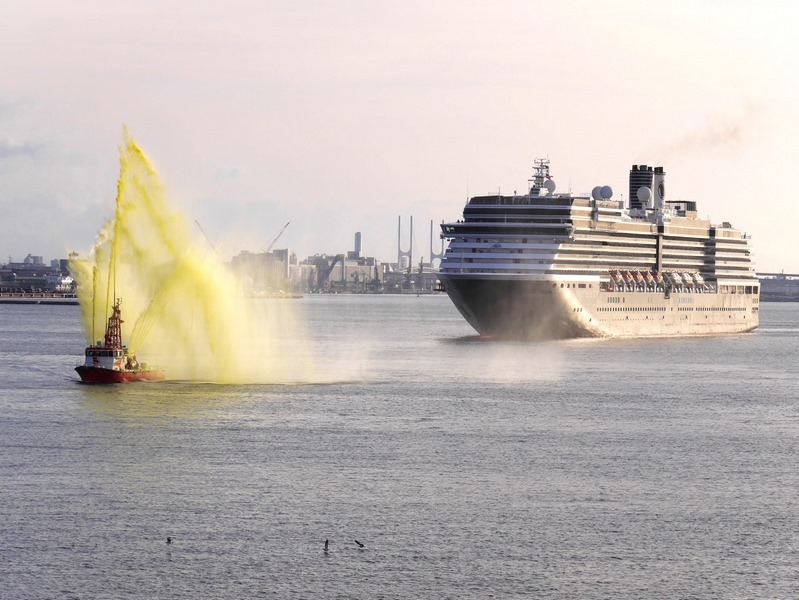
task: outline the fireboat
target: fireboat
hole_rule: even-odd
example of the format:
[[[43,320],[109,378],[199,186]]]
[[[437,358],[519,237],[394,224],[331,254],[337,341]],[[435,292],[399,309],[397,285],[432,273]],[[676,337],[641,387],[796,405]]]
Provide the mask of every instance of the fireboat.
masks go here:
[[[85,351],[85,363],[74,368],[84,383],[125,383],[135,381],[158,381],[166,379],[164,371],[150,366],[146,363],[139,363],[135,354],[130,354],[128,348],[122,344],[121,327],[121,299],[117,299],[112,308],[112,313],[108,320],[104,340],[98,341],[96,345],[88,346]]]

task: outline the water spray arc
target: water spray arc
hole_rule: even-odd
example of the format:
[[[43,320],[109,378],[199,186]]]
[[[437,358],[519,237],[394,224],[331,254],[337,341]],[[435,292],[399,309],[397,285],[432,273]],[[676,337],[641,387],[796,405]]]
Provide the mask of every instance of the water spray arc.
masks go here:
[[[86,334],[93,338],[96,330],[102,330],[108,315],[111,293],[116,298],[118,293],[125,298],[125,321],[122,326],[132,352],[139,351],[149,356],[167,371],[169,378],[223,382],[264,382],[279,381],[284,358],[271,332],[293,323],[290,307],[273,305],[254,315],[235,278],[222,262],[209,240],[193,237],[186,218],[172,205],[153,164],[126,131],[120,153],[120,169],[114,218],[101,229],[87,261],[73,261],[70,268],[78,284],[78,293]],[[106,308],[96,306],[97,291],[106,289]]]

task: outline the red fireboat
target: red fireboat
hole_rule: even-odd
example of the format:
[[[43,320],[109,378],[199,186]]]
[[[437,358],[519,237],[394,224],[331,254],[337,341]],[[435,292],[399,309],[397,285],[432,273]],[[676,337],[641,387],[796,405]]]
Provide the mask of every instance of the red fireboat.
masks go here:
[[[86,348],[85,353],[85,363],[75,368],[84,383],[123,383],[135,381],[158,381],[166,379],[164,371],[147,365],[147,363],[139,363],[135,354],[129,354],[128,348],[122,344],[121,329],[122,323],[120,305],[122,301],[118,298],[112,308],[112,314],[108,320],[104,340]]]

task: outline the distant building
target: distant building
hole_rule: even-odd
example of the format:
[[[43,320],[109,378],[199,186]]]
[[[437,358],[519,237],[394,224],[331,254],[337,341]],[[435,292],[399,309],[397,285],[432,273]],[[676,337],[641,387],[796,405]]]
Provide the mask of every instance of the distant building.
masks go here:
[[[404,261],[401,269],[397,263],[384,265],[384,288],[387,293],[429,293],[439,291],[438,271],[431,263],[421,263],[414,269],[408,269]]]
[[[292,274],[298,274],[296,255],[292,253],[286,248],[270,252],[254,253],[243,251],[233,258],[231,262],[231,269],[240,281],[245,293],[254,295],[282,293],[290,293],[296,291],[295,286],[296,280],[293,279]]]
[[[68,266],[69,259],[62,259],[52,260],[49,265],[44,262],[43,257],[29,254],[20,262],[15,262],[10,256],[7,264],[0,266],[0,289],[4,292],[51,292],[72,293],[75,289],[75,282],[69,273]],[[70,257],[78,257],[73,252]]]
[[[356,252],[348,252],[346,256],[342,254],[332,255],[318,254],[307,258],[303,263],[307,268],[303,291],[314,292],[331,292],[340,293],[349,292],[372,293],[382,291],[383,283],[382,275],[383,271],[382,263],[373,257],[359,257]]]
[[[360,232],[356,232],[354,236],[354,249],[341,254],[317,254],[310,256],[301,263],[301,273],[300,288],[302,292],[363,293],[379,293],[383,291],[383,276],[384,268],[381,262],[373,257],[362,256],[362,236]]]
[[[766,302],[771,301],[799,301],[799,274],[769,273],[758,274],[761,285],[761,300]]]

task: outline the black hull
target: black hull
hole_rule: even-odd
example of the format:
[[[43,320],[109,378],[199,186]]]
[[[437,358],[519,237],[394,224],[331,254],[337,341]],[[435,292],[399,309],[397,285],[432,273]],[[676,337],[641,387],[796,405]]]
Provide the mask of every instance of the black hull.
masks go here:
[[[541,281],[460,277],[456,275],[441,276],[443,287],[458,310],[472,327],[482,336],[527,340],[538,340],[595,337],[601,334],[576,321],[559,296],[559,290],[553,287],[553,281]]]

